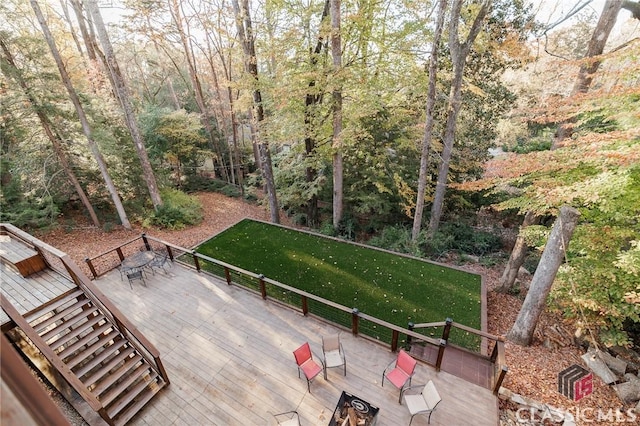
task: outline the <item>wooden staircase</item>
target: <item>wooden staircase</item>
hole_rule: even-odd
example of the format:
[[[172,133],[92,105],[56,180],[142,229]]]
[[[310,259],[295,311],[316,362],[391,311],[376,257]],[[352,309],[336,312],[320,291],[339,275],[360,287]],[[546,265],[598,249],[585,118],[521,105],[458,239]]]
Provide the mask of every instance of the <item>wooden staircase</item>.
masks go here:
[[[111,425],[124,425],[168,383],[148,354],[122,333],[114,317],[78,287],[22,317],[2,295],[2,307],[51,363],[106,422]]]

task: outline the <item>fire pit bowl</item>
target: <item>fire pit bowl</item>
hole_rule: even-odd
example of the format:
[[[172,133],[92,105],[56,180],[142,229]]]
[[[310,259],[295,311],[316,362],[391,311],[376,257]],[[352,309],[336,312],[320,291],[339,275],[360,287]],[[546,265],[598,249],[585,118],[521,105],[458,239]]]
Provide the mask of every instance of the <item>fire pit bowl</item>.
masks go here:
[[[372,426],[376,424],[376,419],[379,409],[380,408],[374,406],[358,397],[343,391],[335,410],[329,423],[329,426],[350,426],[350,415],[356,422],[357,426]]]

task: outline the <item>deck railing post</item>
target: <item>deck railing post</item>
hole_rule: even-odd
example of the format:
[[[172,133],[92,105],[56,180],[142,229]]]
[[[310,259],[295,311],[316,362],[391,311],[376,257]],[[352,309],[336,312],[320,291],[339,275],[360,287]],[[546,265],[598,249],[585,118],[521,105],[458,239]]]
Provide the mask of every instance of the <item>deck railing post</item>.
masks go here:
[[[392,330],[391,350],[392,352],[396,352],[398,348],[399,333],[398,330],[394,330],[396,329]]]
[[[225,277],[226,280],[228,285],[231,285],[232,283],[231,278],[230,271],[228,267],[224,267]]]
[[[151,247],[147,238],[146,234],[144,232],[141,236],[144,243],[144,245],[147,251],[151,251]]]
[[[498,343],[499,342],[495,341],[493,349],[490,357],[490,361],[494,364],[496,360],[498,355]]]
[[[501,385],[508,371],[508,367],[506,365],[502,365],[499,374],[494,384],[494,386],[493,391],[494,395],[498,395]]]
[[[307,315],[309,311],[308,306],[308,300],[307,296],[302,295],[301,298],[302,311],[303,315]]]
[[[407,336],[405,345],[405,349],[407,352],[410,351],[411,347],[412,340],[412,336],[408,335]],[[409,331],[413,331],[414,329],[414,323],[412,322],[408,322],[408,326],[407,327]]]
[[[121,247],[115,248],[118,255],[119,259],[121,262],[123,261],[125,257],[122,251]]]
[[[196,254],[195,250],[192,250],[191,252],[192,258],[193,256],[195,266],[197,271],[200,272],[201,270],[199,259]]]
[[[445,323],[445,325],[443,331],[442,340],[445,340],[443,341],[448,342],[452,323],[454,321],[450,318],[446,318]]]
[[[266,286],[264,279],[266,277],[262,274],[260,274],[259,276],[258,274],[260,288],[261,296],[265,301],[267,297]]]
[[[87,258],[85,258],[85,262],[86,262],[92,274],[94,279],[97,278],[97,273],[92,263],[91,259]]]
[[[444,353],[446,345],[447,345],[447,341],[443,339],[440,339],[440,343],[439,345],[437,358],[435,367],[436,371],[440,371]]]
[[[354,336],[358,335],[359,312],[357,308],[353,308],[352,311],[352,332]]]
[[[172,262],[174,261],[174,257],[172,249],[170,246],[166,245],[166,247],[169,258]]]

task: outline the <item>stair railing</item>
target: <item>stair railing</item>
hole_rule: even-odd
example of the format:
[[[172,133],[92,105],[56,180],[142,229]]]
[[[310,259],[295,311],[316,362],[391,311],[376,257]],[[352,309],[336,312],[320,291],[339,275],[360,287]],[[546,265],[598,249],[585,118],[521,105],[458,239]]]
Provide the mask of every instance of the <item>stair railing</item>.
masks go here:
[[[159,351],[126,317],[84,274],[74,262],[65,254],[61,259],[72,279],[96,305],[100,307],[103,314],[109,317],[113,323],[135,346],[146,360],[157,372],[168,385],[170,381],[166,371],[161,360]]]
[[[40,336],[27,321],[4,295],[0,294],[0,305],[10,318],[25,334],[49,362],[63,377],[82,397],[90,406],[93,410],[99,413],[103,418],[107,418],[106,411],[97,397],[90,392],[87,388],[63,361]]]

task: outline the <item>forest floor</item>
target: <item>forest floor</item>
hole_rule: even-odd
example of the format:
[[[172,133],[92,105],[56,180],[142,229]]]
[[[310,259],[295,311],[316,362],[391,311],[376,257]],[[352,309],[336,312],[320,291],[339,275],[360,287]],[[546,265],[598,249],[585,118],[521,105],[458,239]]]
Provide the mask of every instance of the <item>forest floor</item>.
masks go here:
[[[513,392],[574,414],[578,411],[593,413],[598,409],[609,410],[623,409],[622,404],[612,389],[594,376],[593,394],[575,403],[557,392],[557,374],[573,364],[582,364],[580,357],[585,351],[571,344],[552,347],[543,346],[543,339],[559,327],[572,330],[571,325],[564,324],[558,315],[545,312],[539,322],[533,344],[528,347],[522,347],[506,341],[507,364],[509,369],[503,386]],[[203,205],[205,217],[200,225],[183,230],[173,231],[156,228],[144,228],[133,224],[134,229],[129,231],[118,227],[108,232],[80,223],[72,228],[64,227],[38,235],[40,239],[70,255],[78,265],[85,266],[85,257],[92,257],[145,233],[183,247],[191,248],[232,225],[244,218],[250,218],[268,221],[270,216],[264,207],[215,193],[202,193],[197,195]],[[497,335],[505,335],[515,320],[522,303],[521,297],[493,292],[500,277],[502,264],[489,269],[476,263],[455,264],[459,267],[484,275],[488,290],[488,332]],[[502,402],[503,417],[506,421],[508,410],[518,409],[512,404]],[[281,214],[282,224],[291,226],[286,217]],[[514,415],[511,411],[510,416],[513,424]],[[589,420],[593,420],[594,415],[590,414]],[[587,422],[592,425],[599,422]],[[70,222],[63,218],[66,224]]]

